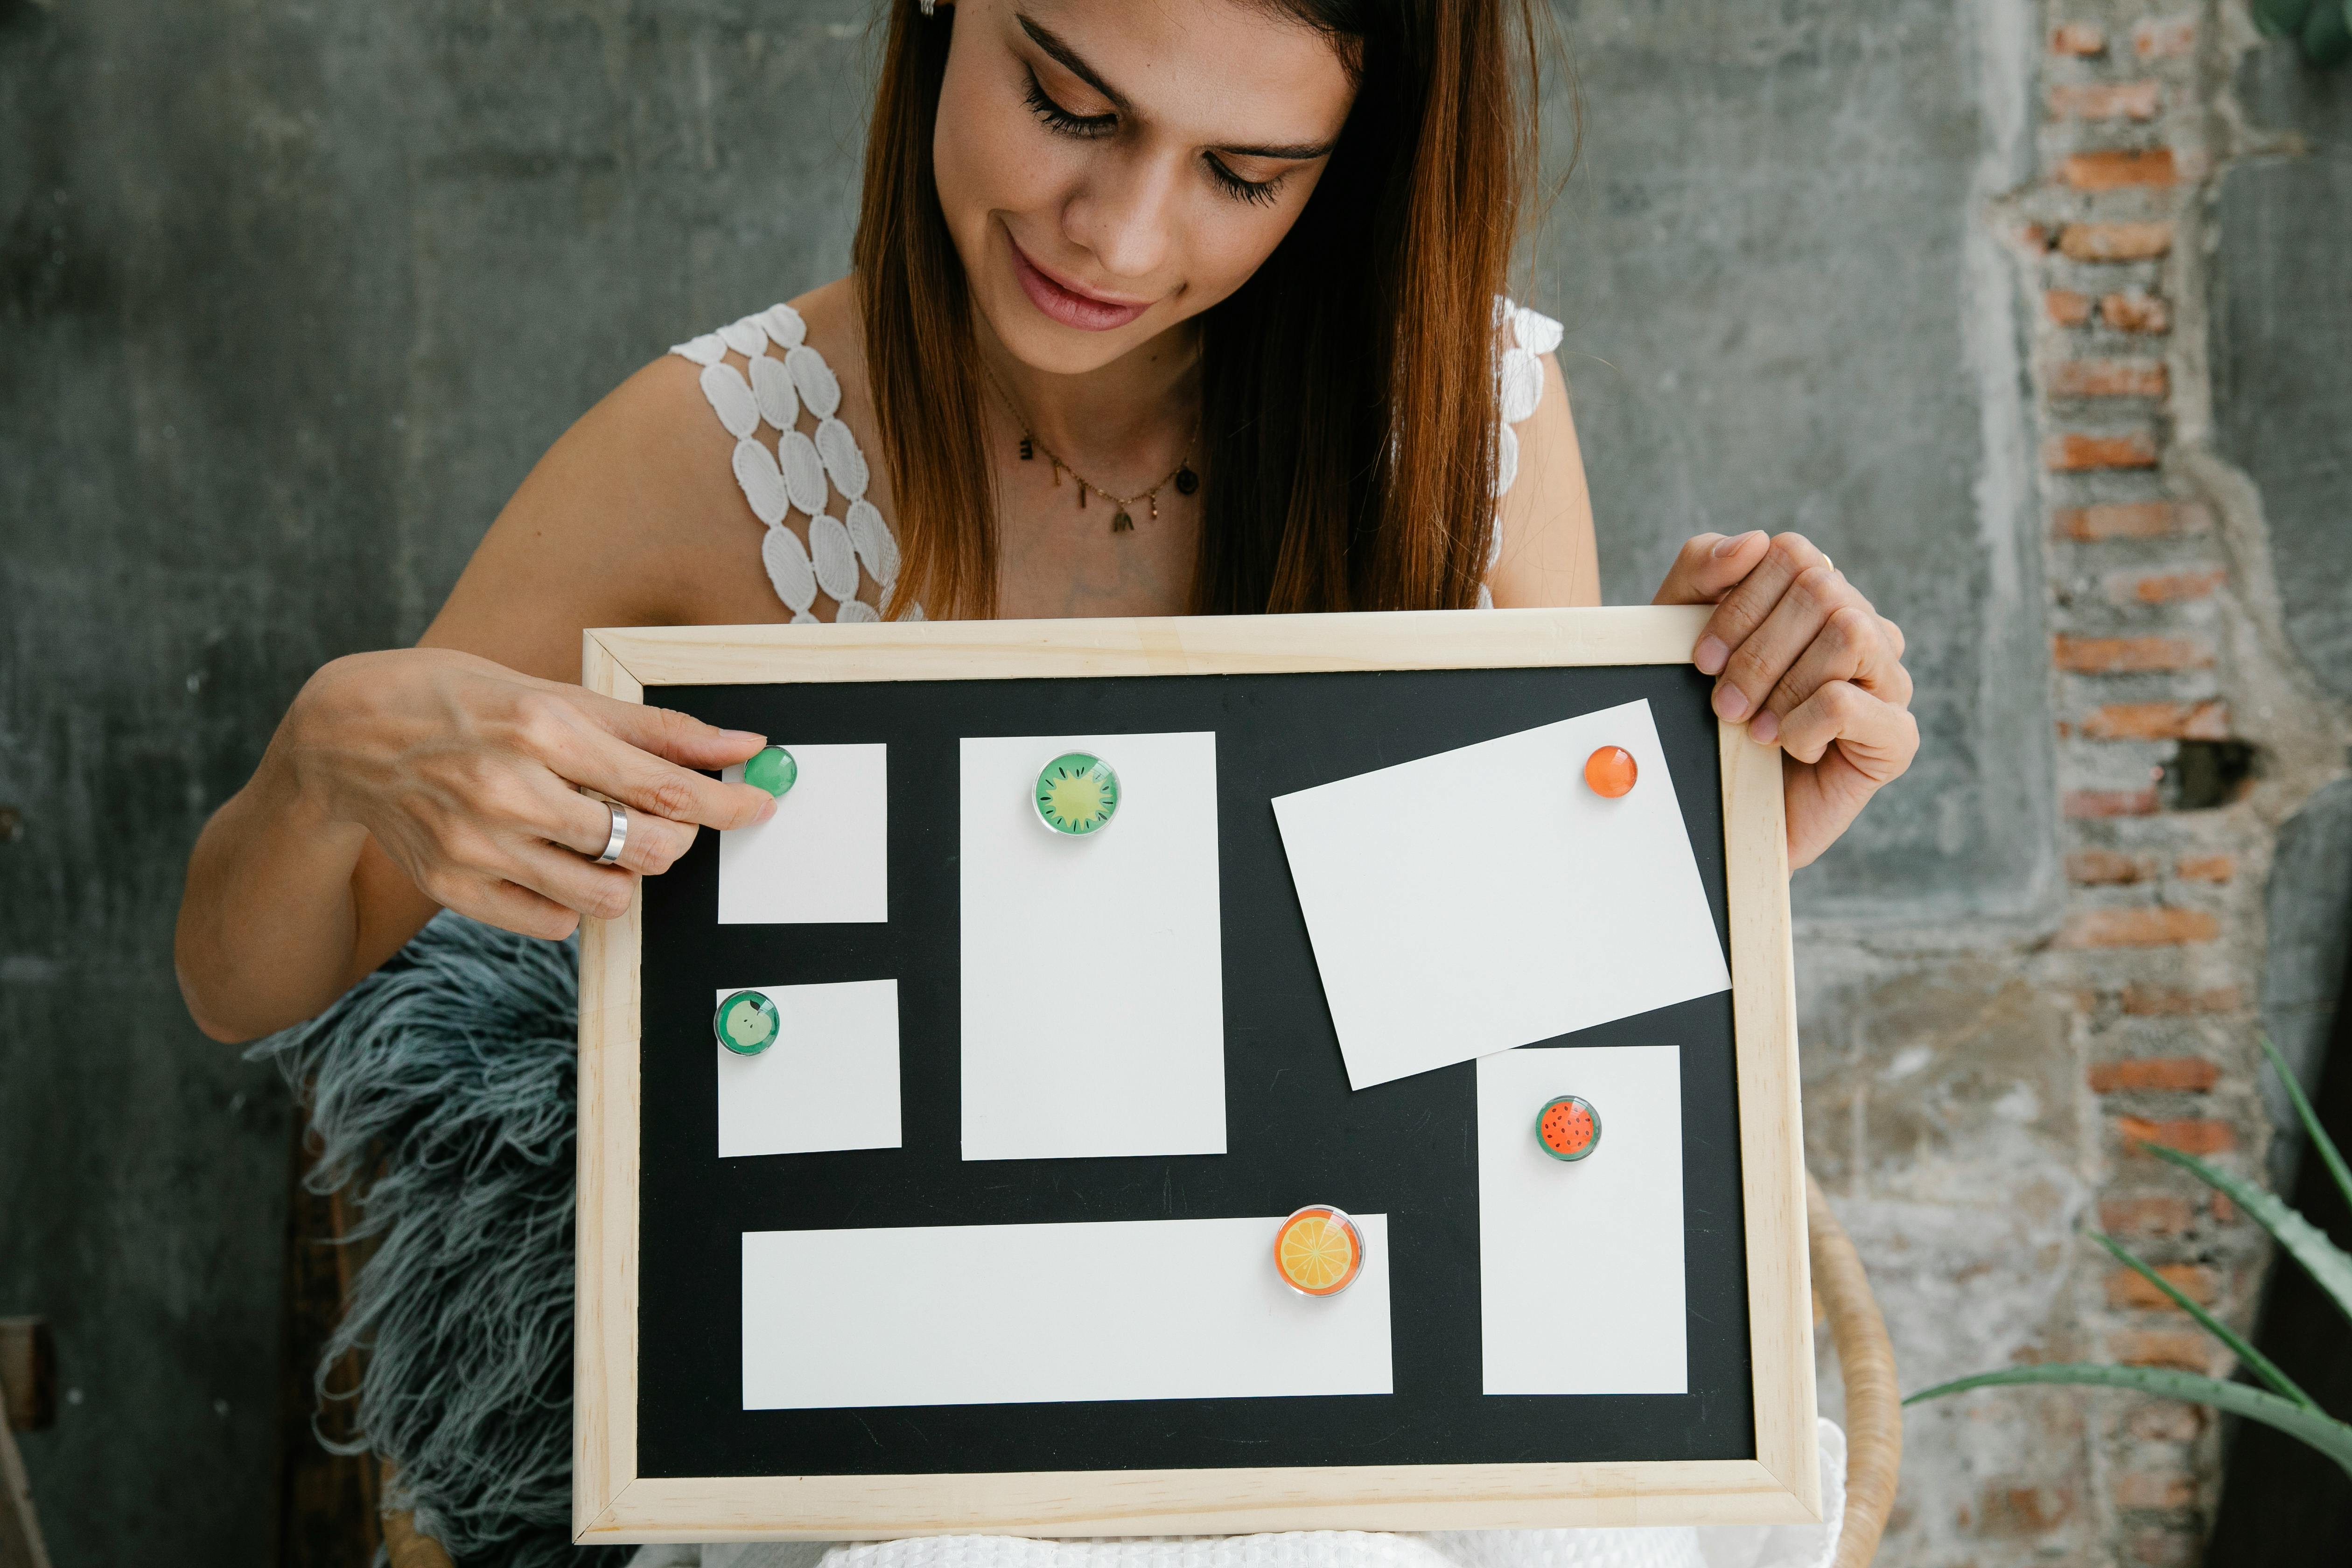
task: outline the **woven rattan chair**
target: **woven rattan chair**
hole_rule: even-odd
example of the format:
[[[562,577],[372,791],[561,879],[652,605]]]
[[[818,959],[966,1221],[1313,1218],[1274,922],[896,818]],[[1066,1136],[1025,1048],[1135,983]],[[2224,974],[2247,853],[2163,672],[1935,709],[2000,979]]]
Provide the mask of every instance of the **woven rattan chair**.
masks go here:
[[[1884,1322],[1856,1250],[1817,1184],[1808,1179],[1811,1271],[1819,1316],[1825,1318],[1843,1376],[1848,1456],[1844,1524],[1832,1568],[1869,1568],[1895,1496],[1902,1446],[1901,1412],[1894,1357]],[[453,1568],[438,1542],[419,1534],[407,1513],[386,1513],[383,1536],[393,1568]]]

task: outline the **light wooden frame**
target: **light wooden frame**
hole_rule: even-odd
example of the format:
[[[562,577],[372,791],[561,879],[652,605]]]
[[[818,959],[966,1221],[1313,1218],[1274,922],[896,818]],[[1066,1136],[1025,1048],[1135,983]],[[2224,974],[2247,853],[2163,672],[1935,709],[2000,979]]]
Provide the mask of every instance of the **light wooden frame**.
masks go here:
[[[581,962],[573,1536],[581,1544],[766,1538],[842,1539],[965,1532],[1093,1537],[1325,1529],[1389,1530],[1813,1521],[1821,1516],[1795,1005],[1780,752],[1719,725],[1757,1458],[1731,1460],[666,1479],[637,1474],[640,913],[583,925]],[[937,623],[589,630],[584,637],[583,684],[630,702],[660,686],[1664,664],[1685,663],[1707,614],[1704,608],[1644,607],[1072,621]]]

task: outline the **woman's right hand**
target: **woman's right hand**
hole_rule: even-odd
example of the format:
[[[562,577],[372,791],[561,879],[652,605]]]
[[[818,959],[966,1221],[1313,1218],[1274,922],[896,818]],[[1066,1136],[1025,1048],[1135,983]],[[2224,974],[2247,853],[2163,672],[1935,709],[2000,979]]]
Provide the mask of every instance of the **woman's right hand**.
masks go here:
[[[699,773],[745,761],[764,744],[763,736],[716,728],[673,710],[621,701],[571,685],[524,676],[485,658],[447,649],[422,647],[348,656],[321,668],[301,689],[274,745],[299,796],[327,822],[362,829],[429,900],[459,913],[537,938],[563,938],[583,915],[612,919],[629,909],[636,875],[664,872],[686,852],[700,826],[725,830],[766,820],[777,803],[756,786],[719,782]],[[616,866],[593,864],[608,840],[610,810],[582,787],[622,803],[629,811],[627,843]]]

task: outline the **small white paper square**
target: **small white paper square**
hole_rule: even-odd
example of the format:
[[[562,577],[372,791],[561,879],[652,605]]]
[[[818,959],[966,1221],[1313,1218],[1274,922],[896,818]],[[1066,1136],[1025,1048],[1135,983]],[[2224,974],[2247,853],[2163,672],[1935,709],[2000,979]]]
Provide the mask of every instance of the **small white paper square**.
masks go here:
[[[963,739],[961,747],[961,1153],[966,1160],[1224,1153],[1226,1146],[1215,745],[1214,732]],[[1033,797],[1039,771],[1059,753],[1083,751],[1108,762],[1120,777],[1120,799],[1112,821],[1085,838],[1058,836],[1037,818]]]
[[[757,1056],[741,1056],[716,1043],[719,1154],[722,1158],[901,1146],[900,1079],[896,979],[841,983],[730,988],[714,994],[714,1005],[737,990],[757,990],[774,1003],[779,1014],[778,1039]]]
[[[1272,802],[1351,1086],[1358,1089],[1728,989],[1729,973],[1648,703],[1643,700],[1285,795]],[[1636,759],[1638,781],[1626,795],[1605,799],[1584,782],[1585,763],[1601,746],[1622,746]]]
[[[887,921],[887,748],[882,744],[780,744],[793,753],[798,779],[766,822],[720,834],[718,923],[869,923]],[[723,770],[723,779],[740,784],[744,770],[740,764]]]
[[[1483,1387],[1487,1394],[1683,1394],[1688,1391],[1678,1047],[1541,1047],[1486,1056],[1476,1063]],[[1548,1100],[1576,1094],[1592,1105],[1601,1127],[1601,1140],[1580,1162],[1561,1162],[1544,1152],[1534,1132],[1538,1113]]]

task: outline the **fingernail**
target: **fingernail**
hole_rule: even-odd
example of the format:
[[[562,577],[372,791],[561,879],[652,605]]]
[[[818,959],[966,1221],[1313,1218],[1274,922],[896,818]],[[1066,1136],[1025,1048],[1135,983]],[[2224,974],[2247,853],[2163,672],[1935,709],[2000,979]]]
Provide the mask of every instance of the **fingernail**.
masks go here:
[[[779,805],[778,797],[769,796],[765,800],[756,819],[755,824],[767,822],[774,816]]]
[[[1738,722],[1748,710],[1749,701],[1737,687],[1724,686],[1717,689],[1713,703],[1714,709],[1720,718],[1728,722]]]
[[[1728,649],[1726,644],[1710,633],[1702,637],[1694,650],[1694,663],[1701,672],[1710,676],[1719,675],[1727,659]]]
[[[1780,721],[1777,714],[1769,708],[1758,713],[1748,726],[1750,738],[1759,743],[1769,744],[1777,739]]]
[[[1714,548],[1713,554],[1718,558],[1727,556],[1741,549],[1748,540],[1754,537],[1757,531],[1752,530],[1742,533],[1725,538]]]
[[[764,735],[755,732],[729,729],[719,731],[720,738],[732,744],[760,746],[764,744]]]

